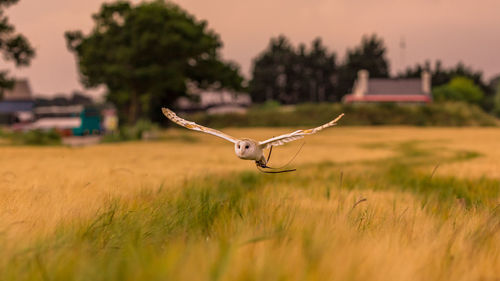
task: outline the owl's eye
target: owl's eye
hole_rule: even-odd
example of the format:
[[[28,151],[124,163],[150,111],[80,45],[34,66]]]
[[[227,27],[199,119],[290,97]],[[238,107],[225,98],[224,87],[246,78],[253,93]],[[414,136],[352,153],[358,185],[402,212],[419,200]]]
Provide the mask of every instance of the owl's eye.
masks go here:
[[[240,145],[237,145],[237,148],[240,149]]]
[[[246,145],[245,148],[248,149],[249,147],[249,145]]]

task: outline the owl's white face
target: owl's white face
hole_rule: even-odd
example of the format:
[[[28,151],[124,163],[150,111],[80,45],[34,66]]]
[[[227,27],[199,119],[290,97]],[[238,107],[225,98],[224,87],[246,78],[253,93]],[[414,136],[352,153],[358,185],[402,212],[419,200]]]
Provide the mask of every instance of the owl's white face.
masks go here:
[[[238,157],[242,159],[251,160],[256,160],[256,158],[260,158],[261,151],[259,154],[260,150],[256,147],[256,143],[249,140],[239,140],[235,145],[235,152]]]

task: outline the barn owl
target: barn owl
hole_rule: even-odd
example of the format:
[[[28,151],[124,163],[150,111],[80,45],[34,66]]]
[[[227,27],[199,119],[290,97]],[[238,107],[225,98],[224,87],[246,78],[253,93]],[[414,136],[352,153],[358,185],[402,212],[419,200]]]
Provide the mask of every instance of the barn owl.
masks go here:
[[[333,120],[321,126],[312,129],[302,130],[298,130],[291,133],[282,135],[268,139],[264,141],[257,141],[247,138],[238,139],[217,130],[202,126],[190,121],[183,119],[178,116],[171,110],[167,108],[162,108],[163,114],[170,120],[179,125],[189,129],[213,135],[234,143],[234,147],[236,156],[244,160],[254,160],[257,166],[261,168],[272,168],[267,165],[270,154],[266,160],[263,151],[266,149],[272,149],[273,146],[278,146],[296,140],[303,138],[304,136],[316,133],[326,128],[336,125],[336,122],[342,118],[344,114],[343,113]]]

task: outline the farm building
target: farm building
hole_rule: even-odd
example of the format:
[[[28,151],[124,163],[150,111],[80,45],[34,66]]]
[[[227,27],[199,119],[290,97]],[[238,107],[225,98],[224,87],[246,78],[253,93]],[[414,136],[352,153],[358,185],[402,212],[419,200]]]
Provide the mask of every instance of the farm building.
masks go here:
[[[431,89],[431,77],[429,73],[424,71],[420,78],[399,79],[379,78],[369,78],[369,73],[365,70],[358,71],[358,77],[353,88],[353,93],[347,95],[343,98],[345,103],[409,103],[420,104],[432,102]]]
[[[29,83],[26,79],[15,81],[13,88],[4,90],[1,96],[0,101],[0,124],[6,125],[10,125],[18,123],[23,123],[31,121],[33,117],[32,111],[34,106],[34,101],[32,95],[31,89]]]
[[[95,134],[99,134],[101,130],[101,119],[99,110],[95,106],[73,105],[68,105],[64,106],[42,106],[34,108],[35,120],[29,127],[29,129],[46,130],[55,129],[64,135],[74,135],[78,136]]]
[[[46,130],[55,129],[64,135],[79,135],[98,134],[101,130],[101,114],[97,107],[92,105],[92,100],[81,94],[74,94],[72,98],[58,97],[50,99],[42,98],[34,98],[28,81],[24,79],[15,81],[13,88],[4,90],[0,102],[0,124],[6,125],[15,130]]]

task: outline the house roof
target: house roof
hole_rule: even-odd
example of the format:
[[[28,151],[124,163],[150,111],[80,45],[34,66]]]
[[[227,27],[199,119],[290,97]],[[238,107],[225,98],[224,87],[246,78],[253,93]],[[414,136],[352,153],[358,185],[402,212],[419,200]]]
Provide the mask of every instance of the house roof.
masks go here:
[[[421,79],[381,79],[373,78],[369,79],[368,86],[368,90],[366,95],[425,95],[422,90],[422,84]]]
[[[3,99],[4,101],[15,100],[31,100],[32,98],[32,94],[30,86],[28,80],[24,79],[20,80],[16,80],[12,89],[5,89],[3,93]]]
[[[9,113],[24,112],[32,111],[34,103],[30,101],[0,101],[0,113],[7,114]]]
[[[423,72],[421,78],[394,79],[386,78],[369,78],[369,74],[367,70],[360,70],[356,81],[352,93],[344,96],[343,100],[348,103],[353,102],[393,102],[404,103],[408,102],[413,103],[427,103],[432,101],[432,96],[430,95],[431,79],[430,74],[426,72]]]

